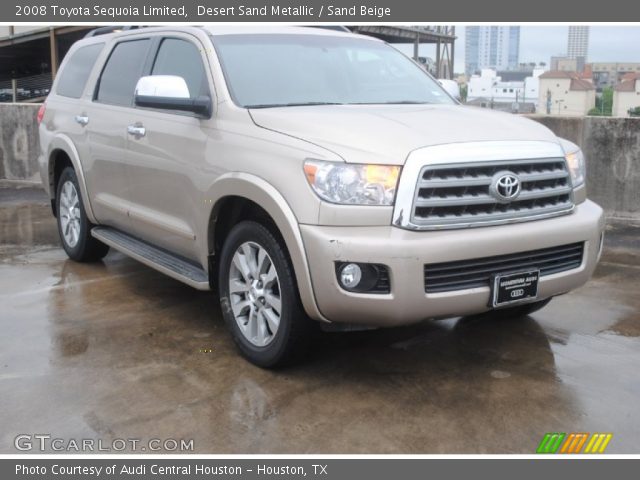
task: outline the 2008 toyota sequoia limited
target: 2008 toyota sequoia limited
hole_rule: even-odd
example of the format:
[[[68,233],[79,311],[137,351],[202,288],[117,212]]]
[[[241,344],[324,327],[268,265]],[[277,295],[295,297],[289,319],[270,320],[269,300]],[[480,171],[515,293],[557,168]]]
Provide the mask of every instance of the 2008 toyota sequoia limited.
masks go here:
[[[242,354],[264,368],[283,364],[303,349],[314,319],[333,329],[343,326],[396,326],[432,318],[473,314],[495,309],[515,317],[541,308],[553,297],[585,284],[593,272],[602,249],[603,211],[585,197],[585,161],[579,148],[535,122],[517,116],[461,106],[413,61],[379,40],[341,32],[301,27],[156,27],[90,36],[75,44],[66,57],[45,105],[39,110],[41,153],[39,163],[67,255],[77,261],[99,260],[112,247],[197,289],[218,291],[223,315]]]

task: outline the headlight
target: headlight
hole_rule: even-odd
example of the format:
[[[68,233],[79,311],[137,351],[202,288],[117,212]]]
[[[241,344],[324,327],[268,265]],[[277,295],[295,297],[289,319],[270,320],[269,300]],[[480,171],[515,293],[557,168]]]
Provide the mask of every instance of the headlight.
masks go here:
[[[304,172],[309,183],[317,195],[324,200],[334,203],[352,205],[393,205],[396,189],[401,167],[395,166],[359,164],[352,164],[312,160],[307,160],[304,164]]]
[[[576,187],[584,183],[586,174],[586,172],[584,156],[581,149],[565,155],[567,166],[571,176],[572,182],[572,186]]]

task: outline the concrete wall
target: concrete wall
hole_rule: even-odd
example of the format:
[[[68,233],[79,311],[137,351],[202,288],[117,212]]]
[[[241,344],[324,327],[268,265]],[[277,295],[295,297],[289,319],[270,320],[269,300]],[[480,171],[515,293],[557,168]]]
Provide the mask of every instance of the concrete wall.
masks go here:
[[[581,146],[585,153],[588,173],[587,184],[589,197],[603,206],[609,215],[623,217],[640,217],[640,118],[571,117],[533,115],[531,118],[544,124],[557,134]],[[40,181],[37,163],[38,147],[36,117],[38,105],[18,104],[0,104],[0,179],[8,179]]]
[[[529,117],[549,127],[557,135],[578,144],[583,150],[587,164],[587,186],[588,196],[602,206],[610,216],[629,217],[640,217],[640,118],[574,117],[565,117],[536,115]]]
[[[39,149],[38,138],[38,131],[36,118],[39,105],[27,104],[0,104],[0,179],[40,181],[37,159]]]

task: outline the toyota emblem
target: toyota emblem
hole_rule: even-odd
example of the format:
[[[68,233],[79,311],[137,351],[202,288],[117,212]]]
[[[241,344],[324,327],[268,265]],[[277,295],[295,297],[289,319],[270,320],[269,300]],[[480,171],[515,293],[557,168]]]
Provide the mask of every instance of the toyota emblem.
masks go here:
[[[506,171],[495,173],[490,187],[490,191],[494,197],[498,202],[505,203],[515,200],[521,192],[521,183],[518,177],[514,173]]]

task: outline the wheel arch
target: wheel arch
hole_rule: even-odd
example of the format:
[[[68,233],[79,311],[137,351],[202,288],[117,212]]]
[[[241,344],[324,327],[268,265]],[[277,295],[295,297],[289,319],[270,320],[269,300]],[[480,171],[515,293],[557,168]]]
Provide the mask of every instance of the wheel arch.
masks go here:
[[[207,252],[210,275],[215,275],[216,250],[220,247],[220,235],[224,235],[235,224],[226,225],[220,222],[227,221],[230,215],[237,215],[234,219],[235,223],[247,219],[246,208],[252,208],[251,214],[247,217],[255,220],[266,214],[285,244],[292,263],[301,300],[306,313],[313,319],[327,321],[319,311],[315,298],[305,249],[296,216],[287,201],[277,189],[262,178],[246,173],[233,173],[224,175],[218,179],[210,189],[205,201],[211,205],[206,218],[206,226],[203,230],[206,234],[206,240],[200,247]],[[239,213],[230,210],[239,209]]]
[[[47,166],[49,193],[51,203],[54,215],[56,215],[55,201],[57,192],[56,183],[63,168],[68,165],[73,167],[77,177],[86,214],[89,220],[93,223],[97,223],[89,199],[84,173],[77,149],[71,140],[66,135],[58,134],[51,142],[49,146]]]

